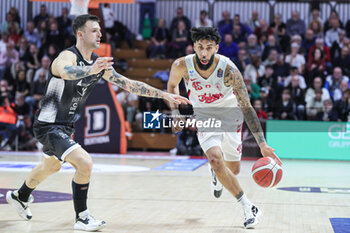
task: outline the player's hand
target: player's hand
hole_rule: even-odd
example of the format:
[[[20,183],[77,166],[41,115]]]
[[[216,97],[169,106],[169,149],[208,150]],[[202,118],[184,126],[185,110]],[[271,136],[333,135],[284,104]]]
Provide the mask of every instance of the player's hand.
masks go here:
[[[105,69],[111,69],[113,64],[112,59],[113,61],[113,57],[98,57],[95,62],[92,66],[91,70],[91,74],[96,74],[100,72]]]
[[[259,145],[260,147],[261,152],[264,157],[270,157],[276,161],[280,166],[283,164],[281,160],[279,158],[275,153],[275,149],[271,148],[266,142],[264,142]]]
[[[176,115],[178,116],[174,116],[173,119],[173,126],[172,128],[174,133],[177,133],[183,130],[184,127],[179,124],[180,121],[184,122],[186,121],[185,117],[184,117],[180,115]]]
[[[164,95],[164,99],[165,99],[171,102],[178,104],[191,104],[191,102],[186,98],[175,94],[167,93]]]

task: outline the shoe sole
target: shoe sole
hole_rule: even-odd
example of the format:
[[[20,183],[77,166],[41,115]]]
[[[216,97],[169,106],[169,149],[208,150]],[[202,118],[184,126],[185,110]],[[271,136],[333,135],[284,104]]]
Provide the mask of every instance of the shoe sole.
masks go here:
[[[82,226],[77,224],[77,226],[75,223],[74,228],[74,230],[78,230],[83,231],[92,232],[97,231],[106,227],[106,224],[104,224],[96,228],[92,229],[86,229]]]
[[[10,206],[11,205],[14,208],[20,217],[27,221],[31,220],[32,216],[27,216],[29,215],[23,216],[17,209],[19,208],[17,208],[15,203],[13,202],[15,201],[17,201],[12,198],[12,191],[8,191],[6,194],[6,200]]]
[[[256,217],[255,215],[255,219],[254,224],[250,225],[246,227],[245,228],[245,229],[249,229],[254,228],[258,223],[259,225],[259,220],[258,219],[262,214],[261,208],[260,210],[258,207],[258,211]]]

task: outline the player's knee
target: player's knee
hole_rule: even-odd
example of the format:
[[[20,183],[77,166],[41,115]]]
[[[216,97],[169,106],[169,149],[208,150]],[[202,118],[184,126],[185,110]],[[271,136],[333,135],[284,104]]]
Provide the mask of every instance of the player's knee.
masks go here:
[[[214,170],[215,171],[221,170],[222,169],[224,165],[222,157],[220,154],[213,154],[209,156],[209,161],[211,166]]]
[[[90,159],[82,159],[78,165],[77,166],[78,171],[82,174],[85,175],[90,176],[90,175],[92,171],[93,163],[92,165],[92,160]]]
[[[240,172],[240,166],[236,167],[235,167],[232,172],[235,174],[233,175],[238,175]]]
[[[61,164],[59,163],[57,163],[53,165],[50,167],[50,173],[55,173],[59,171],[60,171],[61,167]]]
[[[42,164],[42,170],[43,170],[47,173],[52,174],[57,172],[61,169],[61,165],[59,161],[57,160],[58,161],[53,163],[49,163],[45,164],[47,163]]]

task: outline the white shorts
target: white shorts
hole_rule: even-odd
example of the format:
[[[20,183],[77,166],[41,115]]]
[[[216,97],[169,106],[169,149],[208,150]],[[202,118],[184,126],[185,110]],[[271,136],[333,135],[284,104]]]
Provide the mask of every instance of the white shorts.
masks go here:
[[[197,137],[198,135],[198,140],[205,154],[207,150],[214,146],[219,146],[221,149],[223,153],[223,157],[225,161],[239,161],[241,160],[242,148],[242,126],[236,131],[238,132],[224,132],[220,133],[216,132],[198,132]]]

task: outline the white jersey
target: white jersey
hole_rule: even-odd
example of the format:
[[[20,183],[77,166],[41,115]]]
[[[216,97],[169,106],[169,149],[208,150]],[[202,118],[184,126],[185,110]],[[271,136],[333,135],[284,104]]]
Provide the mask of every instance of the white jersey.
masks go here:
[[[227,64],[237,69],[233,62],[226,57],[218,54],[215,56],[219,56],[219,61],[214,72],[210,75],[208,79],[204,79],[196,70],[193,61],[195,54],[192,54],[185,57],[185,60],[189,77],[188,83],[186,85],[188,96],[194,108],[215,107],[237,107],[237,100],[232,87],[226,87],[224,83],[224,76]]]

